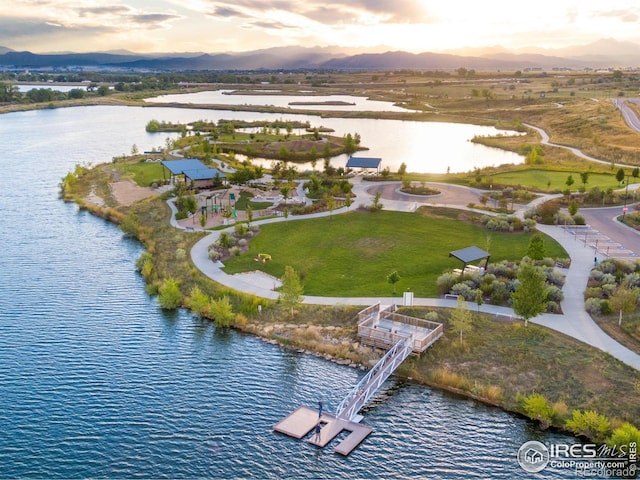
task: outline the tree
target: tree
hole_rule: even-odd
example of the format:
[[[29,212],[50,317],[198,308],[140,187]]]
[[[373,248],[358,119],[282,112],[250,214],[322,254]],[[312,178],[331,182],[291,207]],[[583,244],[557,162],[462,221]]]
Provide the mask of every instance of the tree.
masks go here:
[[[477,309],[478,313],[480,312],[480,308],[483,304],[484,302],[482,290],[478,289],[476,293],[476,297],[475,300],[477,305]]]
[[[457,307],[451,312],[450,319],[451,326],[455,332],[459,332],[461,345],[463,342],[463,333],[468,333],[472,327],[472,321],[471,312],[466,307],[466,302],[463,296],[459,296],[457,302]]]
[[[566,180],[565,183],[567,185],[568,189],[575,183],[575,181],[572,175],[569,175]]]
[[[391,283],[393,286],[393,295],[397,294],[396,293],[396,284],[400,279],[401,278],[398,273],[397,271],[392,271],[386,278],[388,283]]]
[[[624,180],[625,174],[624,169],[620,168],[616,173],[616,180],[620,183]]]
[[[520,265],[517,276],[519,284],[512,296],[512,304],[514,312],[525,320],[525,328],[528,324],[528,320],[546,311],[548,291],[548,288],[545,283],[546,277],[541,268],[536,267],[528,262],[526,262]]]
[[[280,191],[283,196],[285,201],[285,206],[287,202],[288,197],[289,199],[289,195],[291,188],[292,187],[288,184],[284,184],[281,188],[280,186]]]
[[[209,307],[209,311],[214,320],[215,327],[227,327],[232,325],[235,316],[232,309],[232,306],[227,295],[226,295],[217,300],[212,300]]]
[[[572,200],[569,204],[568,207],[568,211],[571,216],[575,216],[578,211],[579,206],[576,200]]]
[[[181,303],[182,297],[177,281],[171,277],[169,277],[163,281],[159,289],[159,298],[158,298],[161,308],[168,310],[173,310],[179,307]]]
[[[335,197],[331,194],[327,194],[327,208],[328,208],[330,212],[330,216],[332,219],[332,213],[336,206],[336,202]]]
[[[285,271],[283,276],[281,279],[282,285],[279,297],[278,299],[285,307],[290,309],[290,315],[293,316],[295,307],[301,303],[303,299],[302,294],[304,289],[298,275],[291,266],[285,266]]]
[[[375,210],[382,210],[383,206],[383,205],[380,201],[381,195],[381,191],[380,193],[379,191],[375,193],[374,199],[372,207]]]
[[[406,163],[402,162],[397,172],[400,177],[401,175],[401,177],[405,175],[407,170],[407,166]]]
[[[544,258],[545,254],[544,240],[541,234],[534,234],[531,238],[528,247],[527,251],[527,255],[530,259],[535,260],[541,260]]]
[[[640,169],[639,167],[635,167],[632,171],[631,175],[636,179],[640,176]]]
[[[639,288],[631,288],[629,284],[625,282],[619,286],[609,300],[611,307],[613,311],[619,311],[619,319],[618,324],[621,325],[623,316],[623,314],[627,314],[631,313],[635,310],[639,292]]]
[[[590,173],[591,172],[586,171],[580,173],[581,180],[583,184],[584,187],[586,187],[587,182],[588,184],[588,180]]]

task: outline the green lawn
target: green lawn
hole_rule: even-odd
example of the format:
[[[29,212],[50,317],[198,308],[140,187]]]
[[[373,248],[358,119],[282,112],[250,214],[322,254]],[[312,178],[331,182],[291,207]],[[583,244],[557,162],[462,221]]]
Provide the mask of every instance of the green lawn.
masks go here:
[[[157,182],[163,180],[163,166],[158,162],[141,162],[143,163],[127,164],[117,164],[117,168],[133,176],[133,180],[139,185],[144,187],[151,186],[152,182]]]
[[[564,191],[567,187],[566,182],[569,175],[573,176],[574,182],[570,187],[572,191],[576,191],[583,186],[579,172],[559,171],[532,169],[526,170],[518,170],[491,175],[484,177],[487,183],[495,182],[495,184],[520,185],[534,189],[541,190],[557,190]],[[621,187],[615,176],[615,172],[610,174],[596,173],[590,173],[586,187],[587,190],[597,186],[604,191],[610,188],[616,189]]]
[[[380,212],[372,213],[360,212],[308,220],[295,220],[262,226],[262,232],[251,240],[249,252],[224,262],[226,273],[235,273],[259,269],[279,278],[283,275],[285,266],[290,265],[301,275],[305,288],[304,293],[310,295],[339,296],[391,296],[392,288],[385,277],[396,269],[402,279],[396,284],[398,294],[409,288],[419,297],[437,297],[436,279],[445,269],[460,268],[460,262],[448,256],[450,251],[473,245],[485,249],[490,235],[491,260],[518,260],[525,256],[531,234],[502,234],[489,231],[476,225],[444,218],[430,218],[417,213]],[[567,253],[552,238],[546,238],[545,243],[547,256],[567,258]],[[265,264],[252,261],[260,253],[269,253],[274,260]]]

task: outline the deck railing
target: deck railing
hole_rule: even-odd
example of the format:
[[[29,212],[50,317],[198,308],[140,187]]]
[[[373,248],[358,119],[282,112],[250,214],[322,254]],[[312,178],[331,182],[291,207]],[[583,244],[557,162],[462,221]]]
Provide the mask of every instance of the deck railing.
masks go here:
[[[358,315],[359,322],[358,327],[358,335],[363,341],[376,347],[385,348],[389,348],[394,345],[402,339],[406,338],[406,334],[398,333],[377,325],[377,320],[384,319],[417,327],[428,333],[423,336],[414,336],[411,341],[411,344],[413,352],[420,353],[424,351],[438,339],[443,333],[443,326],[439,323],[405,315],[394,313],[395,306],[391,306],[384,309],[380,310],[380,305],[376,304],[361,311]]]

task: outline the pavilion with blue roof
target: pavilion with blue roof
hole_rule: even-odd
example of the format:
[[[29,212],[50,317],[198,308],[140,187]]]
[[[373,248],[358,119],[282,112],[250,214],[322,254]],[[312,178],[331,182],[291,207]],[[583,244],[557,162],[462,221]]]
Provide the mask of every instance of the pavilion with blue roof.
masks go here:
[[[180,160],[165,160],[161,162],[162,166],[170,172],[171,177],[183,175],[186,182],[191,183],[197,188],[208,188],[214,186],[216,178],[223,181],[226,177],[222,172],[215,168],[205,166],[199,159],[182,159]],[[164,177],[164,168],[163,175]]]
[[[379,174],[381,161],[383,159],[376,157],[355,157],[353,156],[348,159],[346,166],[347,169],[353,168],[368,169],[375,169],[377,174]]]

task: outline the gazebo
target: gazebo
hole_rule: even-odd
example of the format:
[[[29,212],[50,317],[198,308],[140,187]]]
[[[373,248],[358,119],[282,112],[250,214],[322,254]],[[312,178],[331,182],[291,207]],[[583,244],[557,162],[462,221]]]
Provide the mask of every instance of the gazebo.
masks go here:
[[[460,272],[461,276],[463,274],[469,263],[484,259],[486,259],[484,270],[487,267],[491,254],[475,246],[471,246],[459,250],[453,251],[449,253],[449,257],[453,257],[458,259],[464,264]],[[474,269],[479,269],[479,267],[474,267]],[[471,269],[471,265],[469,268]]]
[[[355,157],[351,156],[348,160],[346,164],[347,169],[353,168],[368,169],[375,169],[378,175],[382,159],[377,157]]]

